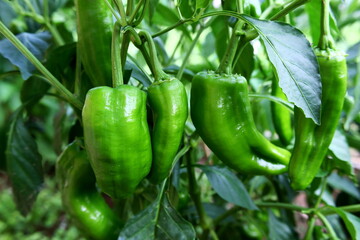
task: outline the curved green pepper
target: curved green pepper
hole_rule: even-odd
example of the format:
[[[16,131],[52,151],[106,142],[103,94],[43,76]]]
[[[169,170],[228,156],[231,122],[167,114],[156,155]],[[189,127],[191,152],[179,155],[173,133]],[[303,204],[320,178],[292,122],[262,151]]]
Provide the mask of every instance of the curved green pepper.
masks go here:
[[[152,133],[152,140],[153,160],[151,170],[149,176],[149,180],[156,184],[161,182],[169,175],[174,163],[174,159],[179,148],[182,138],[186,121],[188,116],[188,105],[185,87],[178,79],[169,77],[168,79],[154,82],[148,89],[148,97],[151,109],[152,109],[154,118],[154,125]]]
[[[290,111],[286,108],[286,107],[274,102],[271,102],[271,109],[273,122],[276,133],[277,133],[282,144],[286,146],[290,143],[293,136],[293,129],[291,115]],[[277,79],[273,79],[272,86],[272,95],[284,100],[287,100],[286,96],[282,91],[278,84],[278,83]]]
[[[80,55],[85,71],[89,76],[94,87],[99,86],[111,86],[112,73],[111,62],[111,47],[113,24],[113,16],[105,1],[101,0],[90,1],[88,0],[76,0],[75,3],[77,15],[77,22],[78,44]]]
[[[66,212],[70,215],[73,222],[87,237],[100,240],[107,239],[116,239],[120,231],[121,224],[119,219],[106,203],[96,188],[95,183],[95,177],[88,160],[88,157],[86,151],[82,150],[78,142],[71,143],[58,158],[56,168],[56,174],[59,181],[63,205]]]
[[[204,141],[219,159],[235,170],[242,173],[257,174],[279,174],[287,171],[287,167],[290,157],[290,153],[286,150],[274,145],[261,134],[256,128],[253,118],[250,103],[248,96],[248,87],[246,79],[237,75],[218,74],[211,72],[201,72],[195,76],[192,83],[191,96],[191,117],[197,131]]]
[[[102,191],[114,198],[126,198],[134,192],[137,186],[145,176],[149,173],[152,161],[151,142],[150,135],[146,119],[146,93],[133,86],[126,85],[122,85],[116,88],[104,87],[99,87],[91,89],[87,94],[82,112],[85,142],[86,147],[98,184]]]
[[[295,125],[295,143],[289,167],[289,175],[293,189],[305,189],[311,183],[318,171],[322,162],[326,155],[338,124],[342,109],[347,86],[347,68],[345,55],[341,52],[329,49],[325,50],[316,49],[315,51],[319,65],[322,85],[322,91],[321,126],[316,125],[311,119],[305,118],[304,114],[301,109],[295,107]]]

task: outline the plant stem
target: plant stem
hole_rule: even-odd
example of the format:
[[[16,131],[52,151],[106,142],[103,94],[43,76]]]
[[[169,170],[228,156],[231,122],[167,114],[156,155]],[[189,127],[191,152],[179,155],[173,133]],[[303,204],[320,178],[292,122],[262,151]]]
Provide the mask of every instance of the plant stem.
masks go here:
[[[137,4],[135,9],[132,13],[129,19],[129,24],[133,24],[132,23],[135,19],[136,16],[140,9],[143,4],[144,0],[140,0]]]
[[[244,0],[237,0],[236,4],[237,2],[237,12],[241,14],[244,13]]]
[[[121,18],[122,17],[119,17],[117,13],[114,9],[109,1],[110,0],[104,0],[104,1],[106,4],[108,8],[109,8],[113,15],[116,19],[119,23],[120,22],[122,21]]]
[[[112,64],[112,73],[113,87],[115,88],[122,85],[123,83],[123,72],[121,58],[121,54],[120,56],[121,50],[121,41],[123,38],[124,33],[121,29],[119,22],[115,22],[112,38],[111,54]]]
[[[186,160],[186,165],[188,177],[189,194],[195,205],[196,210],[199,216],[200,225],[204,231],[203,235],[202,236],[203,239],[207,239],[207,235],[208,235],[211,224],[209,219],[202,204],[201,197],[201,193],[199,189],[199,187],[196,181],[195,171],[193,166],[192,165],[194,150],[190,150],[185,156]],[[213,237],[214,239],[218,239],[215,233],[215,238]]]
[[[156,81],[160,81],[163,79],[168,77],[168,76],[162,69],[162,67],[158,59],[157,54],[156,48],[151,35],[146,31],[140,31],[138,35],[143,36],[148,44],[150,55],[150,59],[151,65],[150,67],[155,79],[155,83]]]
[[[79,49],[78,44],[77,42],[76,53],[76,60],[75,81],[74,92],[75,96],[79,97],[81,92],[81,64],[80,51],[80,47]]]
[[[193,50],[197,43],[200,36],[205,29],[205,28],[203,25],[197,32],[197,33],[195,37],[192,41],[192,43],[183,60],[182,64],[179,69],[179,70],[176,76],[177,79],[181,80],[183,74],[187,63],[188,63],[188,60]]]
[[[269,19],[272,20],[277,20],[286,15],[290,12],[304,4],[308,2],[310,0],[295,0],[293,1],[277,13]]]
[[[167,66],[170,65],[173,60],[178,49],[181,45],[183,41],[184,37],[183,33],[180,37],[180,38],[177,44],[170,57],[165,65]]]
[[[274,202],[275,203],[269,202],[259,202],[261,203],[257,203],[256,205],[261,208],[279,208],[291,210],[297,211],[301,212],[309,210],[308,208],[303,207],[291,204],[286,203],[282,203]]]
[[[325,191],[326,187],[326,183],[327,183],[325,176],[323,179],[322,177],[321,186],[321,190],[316,202],[314,206],[315,209],[319,208],[319,206],[321,202],[322,196]]]
[[[36,57],[24,46],[8,28],[4,25],[2,21],[0,21],[0,32],[30,61],[47,79],[60,93],[68,102],[77,108],[81,110],[83,105],[83,103],[78,99],[67,89],[52,75]]]
[[[127,25],[126,11],[125,10],[122,0],[114,0],[117,7],[119,11],[119,13],[121,17],[120,23],[123,27]]]
[[[173,25],[166,28],[152,35],[153,39],[154,38],[161,35],[166,33],[179,26],[188,22],[193,22],[194,20],[193,18],[190,18],[186,19],[182,19],[178,21],[178,22]]]
[[[312,236],[315,225],[316,220],[314,216],[312,215],[309,220],[308,223],[308,228],[306,234],[304,238],[304,240],[311,240],[312,238]]]
[[[132,0],[128,0],[127,2],[126,15],[129,16],[130,16],[134,9],[134,1]],[[141,1],[143,0],[139,0]]]
[[[338,209],[340,209],[347,212],[360,212],[360,204],[354,204],[356,205],[352,205],[336,207]],[[324,207],[319,209],[318,210],[318,211],[325,215],[337,214],[336,213],[336,211],[330,208]]]
[[[245,43],[242,36],[240,41],[238,40],[239,38],[237,31],[242,25],[241,26],[239,21],[234,28],[224,55],[218,68],[216,72],[218,73],[222,73],[231,74],[232,72],[232,65],[236,52],[239,42],[243,45],[239,46],[242,47],[246,44]]]
[[[317,213],[317,215],[321,220],[325,226],[328,231],[330,235],[330,238],[333,240],[338,240],[338,238],[333,228],[330,223],[323,214],[319,213]]]
[[[55,41],[58,46],[61,46],[65,44],[65,42],[56,28],[51,23],[50,17],[49,14],[49,9],[48,0],[44,0],[43,3],[43,7],[44,11],[43,16],[44,14],[44,21],[47,28],[51,33],[53,36]]]
[[[330,48],[333,48],[333,41],[330,32],[329,16],[330,0],[322,0],[321,3],[321,25],[320,23],[321,30],[320,35],[319,42],[317,47],[323,50]]]

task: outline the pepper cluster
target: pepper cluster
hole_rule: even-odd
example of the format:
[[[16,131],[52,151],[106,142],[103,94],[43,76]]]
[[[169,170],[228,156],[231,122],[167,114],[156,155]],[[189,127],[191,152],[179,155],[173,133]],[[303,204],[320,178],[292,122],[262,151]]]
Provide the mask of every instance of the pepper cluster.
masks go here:
[[[169,176],[174,165],[174,160],[182,141],[186,121],[188,120],[188,100],[184,85],[180,80],[168,75],[162,70],[151,35],[145,31],[135,32],[133,42],[141,51],[145,59],[150,59],[149,67],[155,79],[146,91],[129,84],[123,84],[122,73],[123,64],[119,49],[120,43],[124,38],[124,30],[117,25],[112,24],[112,15],[104,1],[92,1],[76,0],[78,32],[79,36],[78,45],[81,61],[93,87],[87,93],[82,113],[85,151],[79,142],[70,144],[59,158],[57,168],[62,194],[63,203],[79,228],[87,231],[90,237],[97,239],[113,239],[121,223],[104,201],[95,186],[95,182],[102,192],[114,199],[125,199],[132,195],[141,181],[146,177],[154,184],[159,184]],[[247,79],[237,74],[232,74],[230,66],[234,57],[233,44],[238,41],[235,29],[228,48],[217,71],[204,71],[195,75],[192,81],[190,101],[190,115],[197,132],[205,143],[223,163],[241,174],[274,175],[288,172],[293,189],[305,189],[312,181],[319,169],[335,132],[342,108],[346,87],[346,63],[344,55],[332,49],[316,50],[322,81],[322,124],[318,126],[310,119],[306,119],[301,109],[294,107],[294,118],[282,107],[277,104],[272,104],[272,112],[275,128],[283,146],[288,146],[295,135],[295,143],[292,152],[271,142],[256,127],[249,98]],[[286,99],[276,81],[273,81],[272,93],[279,98]],[[153,121],[149,124],[147,116],[147,104],[152,111]],[[95,232],[88,231],[96,225],[104,226]],[[338,99],[332,96],[336,88]],[[97,217],[91,217],[96,210]]]

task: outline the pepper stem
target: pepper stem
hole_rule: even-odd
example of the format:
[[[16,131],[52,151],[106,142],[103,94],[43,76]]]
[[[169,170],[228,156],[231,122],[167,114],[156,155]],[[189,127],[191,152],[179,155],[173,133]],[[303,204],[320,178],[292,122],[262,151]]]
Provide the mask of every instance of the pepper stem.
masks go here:
[[[232,70],[232,64],[234,60],[237,50],[237,48],[239,44],[239,39],[238,32],[237,30],[242,26],[242,22],[238,21],[235,26],[234,28],[230,39],[225,53],[218,68],[216,72],[218,73],[222,73],[231,74]],[[241,22],[241,26],[240,24]]]
[[[119,23],[117,21],[114,26],[114,28],[112,38],[111,56],[112,62],[112,73],[113,87],[115,88],[121,85],[123,85],[123,75],[121,59],[121,54],[120,56],[121,50],[121,40],[123,37],[124,33],[125,32],[121,31],[121,27]]]
[[[162,67],[158,59],[156,50],[154,42],[151,35],[146,31],[140,31],[138,35],[143,36],[148,44],[150,55],[150,62],[151,60],[150,68],[154,76],[155,80],[155,82],[160,81],[168,76],[162,69]]]
[[[329,48],[333,48],[334,45],[332,37],[330,33],[329,15],[330,11],[330,0],[322,0],[321,3],[321,22],[320,26],[321,28],[321,32],[319,40],[318,46],[321,50],[325,50]]]

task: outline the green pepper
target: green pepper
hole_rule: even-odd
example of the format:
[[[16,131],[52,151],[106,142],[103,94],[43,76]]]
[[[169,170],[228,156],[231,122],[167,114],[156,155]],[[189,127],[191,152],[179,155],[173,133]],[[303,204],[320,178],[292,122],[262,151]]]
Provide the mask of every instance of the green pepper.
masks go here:
[[[246,79],[237,75],[219,74],[212,72],[202,72],[195,75],[192,83],[191,96],[191,117],[197,131],[203,140],[219,159],[223,161],[228,166],[241,173],[270,175],[283,173],[287,171],[287,167],[290,157],[290,153],[286,150],[274,145],[261,134],[256,128],[254,121],[248,96],[248,85]]]
[[[103,192],[114,198],[126,198],[134,192],[137,186],[141,181],[150,171],[152,159],[151,142],[149,130],[147,123],[146,104],[146,93],[133,86],[127,85],[121,85],[116,88],[104,87],[99,87],[91,89],[87,94],[82,114],[85,141],[85,145],[89,155],[91,165],[94,171],[98,185]]]
[[[86,0],[75,0],[77,19],[78,46],[81,60],[84,67],[85,71],[89,76],[94,87],[99,86],[111,86],[112,74],[111,51],[111,47],[113,24],[113,15],[104,0],[96,0],[92,1]]]
[[[58,158],[56,168],[56,174],[59,181],[63,205],[65,210],[71,217],[73,223],[88,237],[92,239],[97,239],[101,240],[106,239],[116,239],[120,230],[121,224],[119,219],[112,210],[106,203],[96,188],[95,183],[95,177],[88,160],[88,157],[86,151],[82,150],[78,141],[77,141],[70,144]]]
[[[274,102],[271,102],[271,109],[273,122],[276,133],[277,133],[282,144],[286,146],[291,142],[293,135],[293,129],[291,115],[290,111],[286,107]],[[287,100],[286,96],[282,91],[278,84],[278,83],[277,79],[273,79],[272,86],[272,95],[284,100]]]
[[[159,183],[168,177],[173,166],[175,156],[179,148],[183,134],[186,120],[188,116],[188,105],[186,93],[184,85],[177,78],[168,78],[168,79],[155,82],[148,88],[148,95],[150,106],[153,112],[154,120],[154,124],[152,134],[152,140],[153,160],[149,178],[155,184]]]
[[[148,51],[143,43],[142,43],[137,46],[142,52],[147,61],[155,79],[155,81],[148,88],[148,94],[149,104],[153,114],[153,125],[151,138],[152,144],[152,149],[153,157],[151,170],[148,177],[151,182],[155,184],[161,183],[166,178],[169,176],[173,166],[175,164],[174,160],[179,148],[182,139],[186,121],[188,116],[188,104],[186,92],[184,85],[177,79],[166,74],[162,69],[162,67],[158,59],[155,45],[151,36],[147,31],[140,31],[138,35],[144,38],[148,45]],[[150,55],[147,54],[149,50]]]
[[[319,65],[322,85],[322,92],[321,121],[321,125],[316,125],[311,119],[305,118],[304,114],[301,109],[295,107],[294,117],[295,121],[294,125],[295,129],[295,143],[289,167],[289,175],[292,187],[297,190],[306,188],[312,181],[316,175],[320,167],[322,162],[326,155],[338,124],[342,109],[347,87],[347,68],[345,55],[342,52],[330,49],[324,50],[315,49],[315,51]]]

